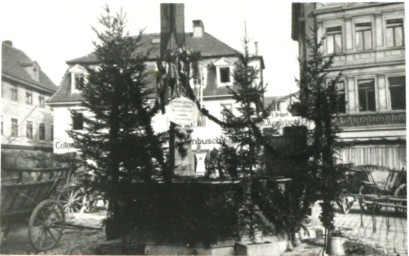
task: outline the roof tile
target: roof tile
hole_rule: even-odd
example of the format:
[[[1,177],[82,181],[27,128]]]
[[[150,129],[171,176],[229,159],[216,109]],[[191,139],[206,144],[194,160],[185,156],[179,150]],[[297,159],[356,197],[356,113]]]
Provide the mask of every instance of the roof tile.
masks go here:
[[[2,43],[2,75],[7,75],[11,77],[16,79],[21,80],[36,87],[40,87],[47,90],[56,91],[57,87],[44,72],[40,69],[39,77],[39,81],[34,80],[24,67],[28,65],[34,63],[23,51],[5,43]]]

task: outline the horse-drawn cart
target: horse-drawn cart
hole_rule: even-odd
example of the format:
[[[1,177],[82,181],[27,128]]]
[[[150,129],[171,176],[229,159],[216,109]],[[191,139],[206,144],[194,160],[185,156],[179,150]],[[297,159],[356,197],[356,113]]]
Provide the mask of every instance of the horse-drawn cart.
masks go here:
[[[11,225],[26,220],[29,215],[28,228],[28,238],[33,247],[38,251],[43,251],[51,249],[58,243],[62,236],[65,226],[65,213],[62,206],[56,198],[56,193],[61,186],[67,182],[71,168],[8,168],[3,166],[2,169],[0,215],[1,232],[5,237],[10,229]]]
[[[394,208],[396,212],[406,212],[406,201],[407,197],[406,190],[406,169],[396,170],[383,167],[368,165],[363,166],[357,166],[346,175],[345,186],[337,202],[344,213],[348,213],[355,201],[358,200],[362,212],[376,213],[383,207],[389,207]]]

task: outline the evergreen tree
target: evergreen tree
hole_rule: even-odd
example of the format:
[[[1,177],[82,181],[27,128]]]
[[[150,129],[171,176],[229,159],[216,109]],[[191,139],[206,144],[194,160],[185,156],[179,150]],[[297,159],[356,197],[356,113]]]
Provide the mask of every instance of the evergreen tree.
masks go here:
[[[86,81],[82,84],[80,89],[82,94],[84,111],[84,130],[80,131],[72,130],[69,135],[73,138],[75,147],[79,149],[85,168],[92,171],[95,175],[95,187],[102,192],[109,201],[108,220],[114,220],[115,224],[112,230],[125,236],[129,227],[128,222],[132,217],[128,210],[133,194],[130,190],[130,184],[137,182],[154,183],[154,176],[163,175],[169,170],[162,147],[166,139],[165,134],[155,134],[152,125],[152,117],[159,111],[159,105],[150,106],[147,101],[154,91],[148,87],[146,66],[145,68],[146,53],[140,51],[142,33],[132,38],[125,30],[125,16],[121,13],[112,16],[107,6],[106,13],[98,20],[105,29],[101,32],[95,30],[98,40],[95,44],[95,52],[98,62],[95,66],[86,66],[87,74]]]
[[[322,211],[320,218],[326,230],[326,244],[327,246],[330,232],[334,228],[333,224],[334,216],[334,203],[340,190],[338,181],[341,179],[345,166],[336,163],[336,134],[339,130],[335,122],[335,117],[339,108],[337,98],[336,89],[336,85],[342,73],[333,74],[329,76],[334,56],[324,57],[322,49],[323,47],[324,38],[318,40],[317,36],[317,28],[312,29],[313,38],[306,37],[305,40],[307,47],[307,55],[305,59],[300,61],[301,72],[300,73],[300,80],[297,81],[300,88],[300,102],[293,105],[292,110],[313,123],[314,128],[309,139],[310,143],[309,150],[310,160],[309,167],[312,176],[316,177],[318,182],[317,187],[322,199],[321,205]],[[309,193],[315,193],[312,189]]]
[[[241,208],[238,213],[239,217],[239,229],[242,230],[248,229],[251,240],[255,240],[255,231],[266,229],[266,220],[257,206],[253,199],[255,187],[260,186],[258,179],[265,174],[263,167],[264,158],[263,149],[263,145],[258,138],[255,129],[259,132],[258,128],[271,111],[271,106],[264,109],[263,105],[264,95],[266,88],[260,81],[259,70],[250,65],[250,58],[248,50],[249,39],[244,38],[244,53],[236,64],[233,75],[234,81],[234,85],[229,90],[237,107],[233,110],[223,109],[224,120],[221,122],[225,138],[221,146],[221,160],[225,169],[225,175],[229,175],[232,178],[238,177],[242,178],[244,196]]]

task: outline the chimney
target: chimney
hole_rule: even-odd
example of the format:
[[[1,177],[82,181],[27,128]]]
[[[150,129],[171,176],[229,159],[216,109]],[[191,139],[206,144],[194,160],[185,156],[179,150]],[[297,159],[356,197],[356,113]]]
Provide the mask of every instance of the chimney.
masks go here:
[[[258,56],[258,42],[253,43],[255,44],[255,56]]]
[[[204,33],[204,25],[202,21],[203,20],[193,20],[193,36],[194,38],[198,38],[203,37]]]
[[[12,47],[13,45],[12,41],[8,40],[1,42],[5,45]]]

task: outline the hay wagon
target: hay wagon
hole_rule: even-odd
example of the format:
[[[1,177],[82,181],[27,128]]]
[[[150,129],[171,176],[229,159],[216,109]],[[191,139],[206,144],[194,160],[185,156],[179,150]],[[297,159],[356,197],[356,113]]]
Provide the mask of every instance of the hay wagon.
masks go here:
[[[2,167],[1,194],[0,209],[1,229],[3,236],[6,236],[12,226],[25,220],[29,215],[28,228],[28,237],[31,244],[37,251],[45,251],[54,247],[60,241],[66,225],[64,208],[56,198],[59,188],[66,183],[70,175],[69,174],[73,169],[68,167],[64,168],[20,168]]]

